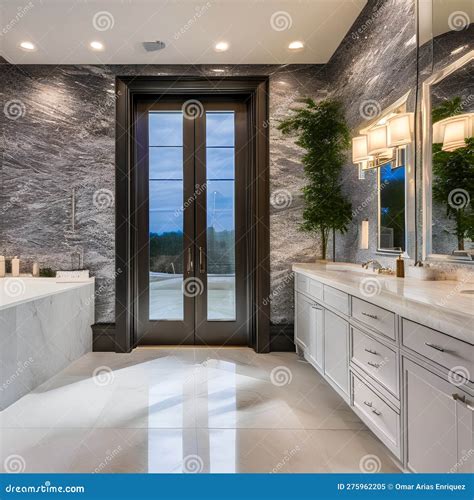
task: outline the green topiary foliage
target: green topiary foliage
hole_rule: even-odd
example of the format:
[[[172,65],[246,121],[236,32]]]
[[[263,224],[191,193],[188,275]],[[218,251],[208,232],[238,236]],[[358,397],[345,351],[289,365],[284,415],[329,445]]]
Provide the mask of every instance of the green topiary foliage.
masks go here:
[[[292,110],[292,116],[281,122],[278,128],[286,135],[298,134],[296,144],[306,150],[302,160],[308,183],[302,190],[305,204],[303,214],[303,222],[300,227],[302,231],[320,234],[322,247],[322,259],[326,258],[329,231],[333,229],[343,232],[347,231],[347,226],[352,217],[351,204],[342,194],[340,178],[341,171],[345,161],[345,153],[350,145],[350,134],[339,102],[332,100],[327,100],[316,103],[311,97],[300,100],[306,106]]]
[[[474,194],[474,137],[465,140],[466,146],[450,152],[442,150],[442,144],[437,143],[433,144],[433,160],[432,164],[433,178],[433,199],[439,203],[446,206],[446,216],[455,221],[455,233],[458,243],[458,250],[464,250],[464,242],[466,238],[474,239],[474,212],[472,206],[472,201]],[[462,112],[461,100],[458,96],[445,102],[432,110],[432,117],[433,123],[458,114]]]

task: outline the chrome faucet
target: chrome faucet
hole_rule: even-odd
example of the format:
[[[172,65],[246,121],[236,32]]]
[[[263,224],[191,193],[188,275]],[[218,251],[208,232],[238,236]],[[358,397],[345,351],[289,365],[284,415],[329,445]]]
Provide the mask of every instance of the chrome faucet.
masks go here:
[[[374,271],[382,269],[382,265],[376,260],[370,260],[362,264],[362,267],[365,269],[369,269],[369,265],[371,265],[372,270]]]

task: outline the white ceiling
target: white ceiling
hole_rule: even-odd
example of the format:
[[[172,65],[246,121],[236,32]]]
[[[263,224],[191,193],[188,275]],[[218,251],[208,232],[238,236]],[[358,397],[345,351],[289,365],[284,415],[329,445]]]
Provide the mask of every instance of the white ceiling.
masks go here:
[[[328,61],[368,0],[121,0],[0,0],[0,54],[13,64],[252,64],[323,63]],[[144,52],[141,42],[161,40],[166,43],[166,49],[153,53]],[[290,52],[287,45],[294,40],[303,40],[306,48],[299,52]],[[33,42],[38,48],[33,52],[24,52],[18,45],[25,40]],[[218,53],[214,49],[215,42],[227,41],[230,45],[229,51]],[[94,39],[106,45],[103,52],[94,52],[88,46]]]

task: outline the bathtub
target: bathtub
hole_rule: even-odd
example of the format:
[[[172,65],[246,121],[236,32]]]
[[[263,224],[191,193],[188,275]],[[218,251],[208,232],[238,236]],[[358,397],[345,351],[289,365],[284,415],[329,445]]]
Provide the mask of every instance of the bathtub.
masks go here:
[[[94,321],[94,279],[79,283],[57,283],[55,278],[6,277],[0,279],[0,411],[53,376],[79,357],[92,350],[92,325]]]

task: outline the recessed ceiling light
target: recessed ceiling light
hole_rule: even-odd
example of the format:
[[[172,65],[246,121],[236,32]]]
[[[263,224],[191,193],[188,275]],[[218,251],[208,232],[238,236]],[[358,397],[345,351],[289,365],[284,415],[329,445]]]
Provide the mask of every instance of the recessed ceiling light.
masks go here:
[[[301,41],[294,41],[290,43],[288,47],[291,50],[300,50],[304,48],[304,43]]]
[[[221,42],[216,43],[215,47],[215,51],[219,52],[223,52],[228,50],[229,46],[230,45],[226,42],[223,41]]]
[[[32,42],[26,41],[24,41],[20,43],[20,47],[25,50],[29,51],[33,51],[37,48],[36,47]]]
[[[104,49],[104,45],[101,42],[97,41],[92,41],[90,44],[90,46],[93,50],[100,51]]]
[[[226,71],[223,69],[218,68],[214,68],[213,70],[212,68],[212,71],[218,73],[222,73]]]

